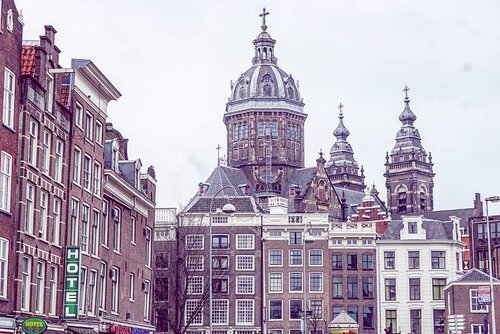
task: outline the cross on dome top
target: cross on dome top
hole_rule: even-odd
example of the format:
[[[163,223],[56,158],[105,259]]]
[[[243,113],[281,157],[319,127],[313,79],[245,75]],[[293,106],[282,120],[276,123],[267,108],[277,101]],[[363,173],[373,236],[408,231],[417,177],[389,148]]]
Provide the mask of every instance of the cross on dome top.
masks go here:
[[[408,93],[410,90],[410,89],[406,84],[403,90],[405,93],[405,98],[408,98]]]
[[[268,11],[267,13],[265,8],[264,7],[261,14],[259,14],[259,17],[262,17],[262,25],[261,27],[262,31],[266,31],[267,27],[266,22],[266,16],[270,14]]]

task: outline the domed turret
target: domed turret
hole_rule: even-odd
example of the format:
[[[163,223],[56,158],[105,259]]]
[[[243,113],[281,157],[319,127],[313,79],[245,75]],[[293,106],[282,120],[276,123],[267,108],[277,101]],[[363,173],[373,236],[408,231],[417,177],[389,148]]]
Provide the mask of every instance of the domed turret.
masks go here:
[[[304,123],[307,116],[304,112],[304,104],[298,88],[298,84],[293,77],[278,67],[275,52],[275,46],[276,42],[267,31],[266,17],[269,13],[264,10],[260,16],[262,20],[261,30],[258,36],[253,40],[254,54],[251,62],[252,66],[242,74],[236,81],[231,83],[231,93],[227,103],[224,119],[227,128],[228,158],[228,163],[230,167],[242,168],[258,192],[268,192],[280,193],[293,171],[304,166],[304,140],[303,135]]]
[[[346,138],[351,134],[344,124],[343,119],[344,119],[343,110],[344,105],[341,102],[338,107],[339,109],[339,123],[333,134],[337,139],[331,148],[330,153],[330,159],[326,165],[326,170],[333,185],[358,191],[363,191],[365,188],[363,171],[361,168],[361,173],[360,175],[358,165],[354,158],[354,153],[352,148]]]

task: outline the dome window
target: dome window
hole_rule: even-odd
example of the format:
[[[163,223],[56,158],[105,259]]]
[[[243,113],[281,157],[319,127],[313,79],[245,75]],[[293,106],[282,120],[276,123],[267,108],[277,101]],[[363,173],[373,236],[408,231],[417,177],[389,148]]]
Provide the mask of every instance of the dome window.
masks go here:
[[[295,99],[295,96],[294,91],[292,87],[289,87],[288,90],[288,94],[290,99]]]
[[[246,98],[246,90],[244,86],[242,86],[241,88],[240,86],[239,93],[239,98],[242,99]]]
[[[272,95],[272,87],[269,85],[264,85],[263,90],[263,95],[266,97],[271,97]]]

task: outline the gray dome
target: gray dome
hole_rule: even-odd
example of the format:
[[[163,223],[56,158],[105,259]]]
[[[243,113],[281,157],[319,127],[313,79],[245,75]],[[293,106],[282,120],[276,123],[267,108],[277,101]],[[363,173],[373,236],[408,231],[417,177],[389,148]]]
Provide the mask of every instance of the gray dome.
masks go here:
[[[277,66],[273,64],[259,64],[253,66],[243,74],[240,77],[234,85],[233,83],[230,101],[244,100],[250,98],[284,98],[295,101],[300,102],[302,101],[298,88],[292,76],[287,74]]]

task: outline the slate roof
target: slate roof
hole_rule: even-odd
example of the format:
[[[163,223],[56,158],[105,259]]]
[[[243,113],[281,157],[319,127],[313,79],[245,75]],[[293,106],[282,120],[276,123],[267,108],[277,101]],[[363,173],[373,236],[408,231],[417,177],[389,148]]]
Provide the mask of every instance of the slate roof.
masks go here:
[[[340,327],[348,327],[355,328],[359,327],[359,326],[355,320],[350,316],[342,309],[340,313],[330,322],[329,327],[339,328]]]
[[[313,179],[317,171],[317,167],[308,167],[304,168],[296,169],[290,178],[282,191],[281,197],[289,198],[288,192],[291,185],[297,185],[301,191],[302,195],[305,190]]]
[[[426,231],[426,240],[454,240],[450,228],[446,225],[451,225],[451,222],[444,222],[436,220],[430,220],[424,218],[422,226]],[[403,228],[403,220],[392,220],[389,224],[387,228],[381,238],[381,240],[400,240],[400,232]]]
[[[481,282],[489,282],[490,278],[490,276],[486,273],[479,270],[475,268],[472,268],[456,280],[455,282],[468,282],[472,283]],[[499,280],[493,277],[493,281],[498,282]]]
[[[475,208],[463,208],[459,209],[453,209],[445,210],[433,211],[417,214],[414,215],[423,215],[424,218],[442,221],[450,221],[450,216],[455,216],[460,219],[460,226],[466,228],[468,227],[468,222],[469,218],[474,217],[478,215],[476,212]],[[394,214],[391,216],[395,219],[401,219],[402,215],[400,214]],[[405,214],[405,216],[409,216],[414,214]]]
[[[32,45],[23,45],[22,47],[21,60],[21,75],[32,75],[34,74],[35,66],[35,47]]]
[[[338,187],[334,187],[334,191],[335,191],[340,202],[344,194],[346,199],[346,203],[348,207],[348,216],[350,216],[357,213],[357,207],[362,205],[362,200],[367,195],[363,192],[352,190],[346,188]],[[374,198],[377,205],[380,205],[382,211],[387,211],[385,204],[381,199],[377,196],[372,195]]]
[[[197,194],[192,198],[190,202],[182,211],[184,213],[206,213],[210,212],[210,203],[212,202],[213,196],[217,194],[217,197],[213,200],[212,211],[218,208],[222,208],[226,203],[230,203],[234,205],[237,212],[263,212],[262,208],[258,205],[253,196],[255,192],[250,182],[241,169],[223,166],[217,166],[205,183],[209,184],[207,191],[202,195]],[[249,189],[249,194],[245,196],[239,186],[244,184],[248,185]],[[229,187],[221,191],[225,186],[232,186],[234,190]],[[236,195],[234,192],[236,189]]]

